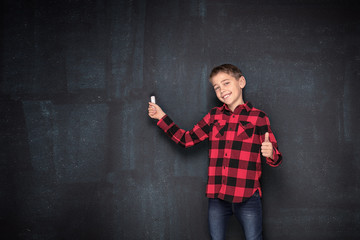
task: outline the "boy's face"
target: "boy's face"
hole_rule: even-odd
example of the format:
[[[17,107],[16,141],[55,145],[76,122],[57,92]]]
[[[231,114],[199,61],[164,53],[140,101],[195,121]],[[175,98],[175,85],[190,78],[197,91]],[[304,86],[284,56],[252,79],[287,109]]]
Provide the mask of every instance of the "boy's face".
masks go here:
[[[244,77],[242,76],[238,79],[237,79],[231,75],[228,74],[223,72],[219,72],[218,74],[212,77],[211,81],[215,91],[217,98],[222,102],[228,105],[229,108],[233,111],[239,105],[244,103],[242,95],[242,90],[245,86],[246,85],[246,81]]]

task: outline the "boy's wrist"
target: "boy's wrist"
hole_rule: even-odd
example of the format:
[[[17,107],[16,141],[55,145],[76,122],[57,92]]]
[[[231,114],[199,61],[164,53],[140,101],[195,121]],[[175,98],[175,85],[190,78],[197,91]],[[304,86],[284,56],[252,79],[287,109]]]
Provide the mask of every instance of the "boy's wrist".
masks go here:
[[[275,147],[273,147],[273,152],[271,160],[276,161],[277,157],[277,152]]]
[[[164,119],[163,118],[166,116],[165,112],[163,115],[158,118],[158,120]]]

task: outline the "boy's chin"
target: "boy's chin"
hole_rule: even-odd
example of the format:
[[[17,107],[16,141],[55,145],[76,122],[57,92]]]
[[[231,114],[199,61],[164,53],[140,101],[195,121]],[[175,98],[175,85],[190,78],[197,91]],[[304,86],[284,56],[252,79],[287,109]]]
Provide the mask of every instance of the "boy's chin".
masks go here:
[[[230,104],[231,102],[231,100],[229,99],[222,99],[222,102],[226,104]]]
[[[231,104],[231,99],[230,98],[228,99],[218,98],[219,101],[227,105]]]

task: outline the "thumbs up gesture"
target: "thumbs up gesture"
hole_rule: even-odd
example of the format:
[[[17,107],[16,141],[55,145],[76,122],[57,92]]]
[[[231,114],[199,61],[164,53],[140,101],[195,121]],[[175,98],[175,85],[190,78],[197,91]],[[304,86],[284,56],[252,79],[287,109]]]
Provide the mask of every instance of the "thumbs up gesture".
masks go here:
[[[265,137],[264,141],[261,146],[261,152],[264,157],[273,159],[273,146],[269,139],[269,133],[267,132],[265,133]]]

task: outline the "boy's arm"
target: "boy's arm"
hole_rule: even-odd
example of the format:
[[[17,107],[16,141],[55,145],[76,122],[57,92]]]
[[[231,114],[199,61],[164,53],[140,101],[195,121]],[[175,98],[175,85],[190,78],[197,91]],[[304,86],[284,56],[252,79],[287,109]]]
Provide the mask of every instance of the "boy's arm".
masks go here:
[[[261,151],[262,149],[262,154],[266,159],[266,163],[271,166],[275,167],[281,164],[282,160],[282,155],[278,148],[277,142],[275,137],[270,127],[270,122],[267,116],[265,116],[266,127],[267,131],[261,135],[262,144]],[[272,153],[269,155],[270,151]],[[270,148],[271,150],[268,149]]]
[[[195,145],[195,144],[208,138],[210,128],[209,125],[210,114],[209,113],[189,131],[184,130],[180,128],[171,120],[169,116],[164,113],[158,105],[149,102],[149,116],[155,119],[158,119],[157,125],[176,143],[186,148]]]

